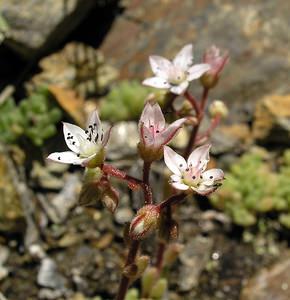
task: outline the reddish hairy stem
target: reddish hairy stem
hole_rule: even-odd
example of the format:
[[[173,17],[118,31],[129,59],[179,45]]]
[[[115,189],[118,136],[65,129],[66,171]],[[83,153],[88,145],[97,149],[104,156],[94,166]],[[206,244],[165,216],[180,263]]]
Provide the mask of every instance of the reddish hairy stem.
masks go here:
[[[198,117],[200,113],[200,109],[199,105],[196,100],[188,91],[189,90],[187,90],[184,95],[186,98],[191,104],[196,113],[197,118]]]
[[[156,267],[159,273],[161,272],[163,264],[163,261],[164,253],[166,249],[166,245],[164,241],[160,241],[158,244],[157,254],[156,259],[155,267]]]
[[[132,240],[131,243],[127,257],[125,265],[125,267],[134,263],[139,250],[140,242],[136,240]],[[129,286],[130,280],[130,279],[123,274],[120,283],[118,293],[117,292],[116,300],[124,300]]]
[[[214,129],[216,129],[216,128],[219,124],[221,120],[221,116],[216,116],[216,117],[212,119],[210,127],[209,127],[205,133],[200,136],[197,137],[196,140],[198,142],[204,139],[205,139],[209,138]]]
[[[144,161],[143,170],[143,181],[144,185],[143,187],[144,199],[144,203],[147,204],[152,204],[153,202],[152,192],[150,186],[149,179],[151,164],[151,162],[148,162]]]
[[[192,148],[193,148],[196,141],[196,139],[199,128],[200,125],[204,115],[204,112],[208,95],[209,89],[205,88],[204,88],[202,96],[200,103],[199,109],[197,117],[198,121],[197,125],[193,127],[188,143],[184,152],[184,157],[187,158],[190,154],[192,152]],[[192,96],[187,92],[185,93],[186,97],[188,96]]]
[[[152,194],[150,186],[145,183],[141,180],[129,175],[125,172],[118,169],[112,166],[113,165],[104,164],[102,168],[103,172],[108,175],[112,176],[125,181],[128,183],[129,187],[133,189],[139,186],[145,191],[146,189],[146,194],[151,195],[151,199],[152,198]]]
[[[180,202],[188,195],[185,193],[179,193],[181,194],[176,194],[170,197],[162,202],[158,205],[161,211],[162,210],[166,208],[166,207],[171,206]]]

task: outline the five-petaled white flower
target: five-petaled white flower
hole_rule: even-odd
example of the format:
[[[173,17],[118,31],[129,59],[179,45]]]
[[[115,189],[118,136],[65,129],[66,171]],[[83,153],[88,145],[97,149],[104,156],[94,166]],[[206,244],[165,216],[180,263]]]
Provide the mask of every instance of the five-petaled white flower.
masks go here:
[[[203,195],[207,195],[211,193],[216,190],[218,186],[220,186],[224,178],[224,172],[220,169],[212,169],[205,171],[209,160],[209,153],[210,145],[205,145],[199,147],[194,150],[188,158],[187,161],[181,156],[167,146],[164,147],[164,159],[167,166],[174,174],[171,177],[171,185],[175,188],[181,190],[186,190],[191,189],[197,193]]]
[[[49,155],[47,159],[58,162],[62,163],[86,166],[100,154],[102,154],[103,150],[107,143],[110,135],[111,128],[104,133],[97,111],[93,111],[88,120],[86,131],[75,125],[68,123],[63,122],[63,131],[65,140],[68,147],[71,151],[60,152],[56,152]]]
[[[149,57],[150,65],[155,77],[149,78],[144,80],[143,83],[145,85],[157,88],[165,89],[169,89],[173,93],[179,95],[183,94],[186,90],[192,80],[200,78],[202,75],[210,69],[210,65],[206,64],[199,64],[193,65],[193,44],[188,44],[182,48],[180,52],[177,54],[172,62],[167,59],[163,57],[154,55]]]
[[[166,122],[160,107],[158,103],[151,103],[148,101],[145,106],[141,115],[139,122],[139,128],[141,140],[142,145],[146,148],[154,150],[159,150],[163,146],[170,142],[170,141],[175,135],[182,125],[186,120],[186,118],[182,118],[175,121],[168,126],[166,126]]]

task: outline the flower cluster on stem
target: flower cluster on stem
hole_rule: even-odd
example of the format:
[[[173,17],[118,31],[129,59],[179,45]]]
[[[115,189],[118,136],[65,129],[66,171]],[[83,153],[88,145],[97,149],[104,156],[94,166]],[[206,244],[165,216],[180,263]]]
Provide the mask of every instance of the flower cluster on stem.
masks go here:
[[[139,188],[143,189],[144,201],[132,220],[124,237],[129,245],[128,253],[122,274],[116,300],[124,300],[129,286],[136,279],[141,276],[149,262],[149,257],[140,255],[140,242],[154,232],[158,232],[159,244],[155,260],[155,276],[161,276],[167,244],[178,236],[178,225],[172,214],[173,207],[183,201],[189,194],[198,194],[206,196],[215,191],[222,183],[224,179],[224,172],[220,169],[215,168],[207,170],[207,166],[210,159],[209,154],[211,145],[207,142],[211,133],[218,125],[222,118],[227,115],[227,109],[222,101],[214,101],[209,108],[211,119],[211,125],[205,132],[200,133],[200,125],[206,112],[209,94],[210,90],[216,85],[223,69],[228,60],[228,54],[222,54],[217,47],[212,46],[205,52],[203,62],[199,64],[193,64],[193,44],[188,44],[181,49],[172,61],[157,55],[150,56],[149,60],[154,76],[143,81],[144,85],[167,90],[165,109],[170,107],[175,115],[175,121],[167,125],[161,108],[157,102],[152,100],[146,102],[138,124],[140,140],[137,146],[140,157],[143,161],[143,172],[141,178],[134,177],[106,162],[105,157],[107,144],[110,136],[111,128],[106,131],[103,130],[97,111],[93,112],[88,119],[87,125],[85,130],[73,124],[63,123],[63,132],[66,144],[70,151],[52,153],[46,158],[57,162],[78,165],[85,167],[84,183],[80,196],[80,204],[88,205],[92,202],[101,200],[112,213],[116,210],[119,202],[119,192],[112,186],[110,178],[114,177],[126,183],[133,191]],[[173,189],[173,194],[165,200],[157,203],[150,185],[150,174],[152,164],[163,157],[165,164],[172,173],[169,182]],[[190,131],[190,136],[182,156],[175,151],[171,147],[167,146],[185,124]],[[182,118],[176,118],[180,113],[175,110],[173,103],[179,95],[192,107],[190,112],[184,113]],[[190,82],[199,78],[202,84],[203,90],[200,100],[189,92]],[[182,247],[175,247],[172,255],[167,260],[172,261]]]

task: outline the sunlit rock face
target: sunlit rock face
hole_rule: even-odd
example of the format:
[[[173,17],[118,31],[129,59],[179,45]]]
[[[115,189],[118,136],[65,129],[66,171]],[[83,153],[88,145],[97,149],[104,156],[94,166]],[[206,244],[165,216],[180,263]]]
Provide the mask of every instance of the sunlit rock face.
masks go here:
[[[179,49],[187,43],[194,43],[195,63],[201,62],[203,52],[210,46],[214,44],[218,47],[229,51],[230,61],[225,67],[218,84],[214,89],[214,98],[221,99],[229,106],[231,113],[229,118],[236,121],[248,121],[249,115],[253,113],[255,101],[268,94],[273,93],[278,89],[282,92],[288,88],[289,66],[289,52],[285,45],[290,41],[288,21],[290,17],[287,1],[280,0],[276,1],[267,0],[249,1],[198,1],[184,0],[181,6],[179,1],[169,1],[150,0],[146,1],[130,1],[126,9],[126,15],[120,15],[101,46],[105,56],[119,69],[123,78],[136,78],[136,76],[142,80],[151,75],[150,67],[147,63],[149,55],[160,55],[171,60]],[[197,85],[192,85],[193,89],[197,92]]]
[[[95,0],[69,0],[65,1],[53,0],[20,0],[2,0],[0,3],[0,13],[8,24],[9,28],[7,34],[8,38],[5,42],[24,57],[33,57],[37,52],[49,49],[63,40],[70,31],[76,27],[80,22],[97,3]]]

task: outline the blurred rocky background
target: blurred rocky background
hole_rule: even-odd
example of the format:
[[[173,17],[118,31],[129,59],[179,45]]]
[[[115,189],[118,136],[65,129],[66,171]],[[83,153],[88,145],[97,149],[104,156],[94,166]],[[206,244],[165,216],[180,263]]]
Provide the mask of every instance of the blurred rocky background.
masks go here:
[[[139,204],[139,194],[130,194],[125,186],[115,182],[122,195],[119,208],[113,216],[103,208],[101,203],[89,208],[77,206],[83,172],[78,168],[48,163],[44,160],[48,153],[66,148],[62,138],[61,120],[83,125],[89,111],[97,107],[103,119],[115,124],[109,148],[108,158],[112,163],[138,177],[141,165],[136,155],[137,121],[145,99],[151,91],[139,83],[151,73],[148,60],[149,55],[156,54],[171,58],[185,44],[194,43],[195,62],[201,61],[204,50],[212,44],[229,51],[230,59],[217,86],[210,94],[210,100],[221,99],[227,104],[230,114],[212,136],[213,152],[217,162],[228,173],[226,185],[213,197],[193,200],[183,204],[175,214],[180,226],[179,242],[185,245],[178,260],[173,264],[168,275],[169,291],[164,299],[235,300],[285,300],[290,298],[289,265],[290,191],[289,187],[290,163],[290,78],[289,74],[290,54],[290,5],[285,0],[246,0],[242,1],[210,0],[122,0],[0,0],[0,267],[0,299],[62,299],[83,300],[112,299],[118,285],[119,273],[124,257],[122,237],[122,226],[131,220]],[[152,186],[162,198],[161,176],[165,171],[161,162],[153,167]],[[174,143],[177,148],[183,146],[187,135],[184,131]],[[199,97],[201,90],[196,81],[191,87],[193,93]],[[152,247],[149,241],[144,248],[146,254]]]

